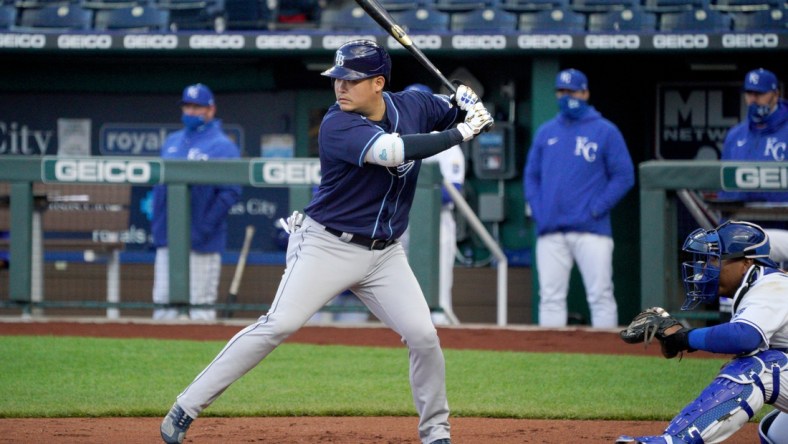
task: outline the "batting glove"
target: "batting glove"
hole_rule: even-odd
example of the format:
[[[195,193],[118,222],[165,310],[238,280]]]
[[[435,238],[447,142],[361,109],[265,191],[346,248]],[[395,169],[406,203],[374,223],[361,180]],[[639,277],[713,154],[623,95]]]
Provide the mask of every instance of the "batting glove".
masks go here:
[[[472,139],[481,132],[492,126],[494,124],[494,120],[488,111],[481,102],[477,102],[468,112],[465,121],[457,125],[457,128],[461,133],[463,137],[463,141],[468,141]]]
[[[451,101],[457,104],[460,109],[467,112],[479,101],[479,97],[471,88],[465,85],[459,85],[455,94],[451,97]]]
[[[280,218],[279,221],[280,224],[284,230],[288,235],[293,233],[298,230],[301,226],[304,218],[304,215],[297,211],[294,211],[293,214],[286,219]]]

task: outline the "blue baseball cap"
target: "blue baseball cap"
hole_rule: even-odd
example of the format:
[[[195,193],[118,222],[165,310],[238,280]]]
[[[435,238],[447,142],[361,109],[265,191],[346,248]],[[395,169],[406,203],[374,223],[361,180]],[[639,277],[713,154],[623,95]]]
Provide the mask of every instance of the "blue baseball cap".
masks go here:
[[[199,83],[188,86],[184,89],[182,97],[181,104],[192,104],[202,106],[214,106],[214,97],[212,91],[205,85]]]
[[[778,84],[776,75],[770,71],[760,68],[746,74],[744,82],[744,91],[748,91],[762,93],[778,90]]]
[[[569,69],[559,72],[556,78],[555,89],[558,90],[583,91],[588,90],[588,81],[586,75],[580,71],[575,69]]]

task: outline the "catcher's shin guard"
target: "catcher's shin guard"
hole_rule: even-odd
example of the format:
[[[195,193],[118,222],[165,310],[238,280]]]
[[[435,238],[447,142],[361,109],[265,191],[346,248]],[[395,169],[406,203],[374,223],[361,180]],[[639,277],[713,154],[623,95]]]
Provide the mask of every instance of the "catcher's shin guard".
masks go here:
[[[741,384],[723,377],[718,377],[703,391],[697,399],[683,409],[673,420],[665,431],[665,435],[670,435],[675,443],[700,444],[706,442],[720,442],[728,438],[741,428],[763,405],[763,396],[760,390],[755,390],[753,384]]]

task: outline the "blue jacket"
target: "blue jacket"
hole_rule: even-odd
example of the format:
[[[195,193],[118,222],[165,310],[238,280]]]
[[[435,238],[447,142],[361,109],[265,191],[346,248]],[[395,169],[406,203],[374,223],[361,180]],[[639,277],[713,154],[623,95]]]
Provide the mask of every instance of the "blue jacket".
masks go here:
[[[781,99],[776,110],[768,116],[762,125],[756,125],[748,119],[731,128],[725,138],[721,160],[726,161],[755,161],[766,162],[770,161],[785,162],[788,158],[788,102]],[[720,192],[719,197],[724,199],[745,201],[788,202],[788,192]]]
[[[634,167],[622,135],[614,124],[601,116],[592,106],[579,120],[568,120],[560,114],[544,124],[538,129],[529,152],[524,171],[524,191],[532,212],[539,235],[555,232],[586,232],[612,236],[610,211],[634,184]]]
[[[191,250],[203,253],[223,252],[226,244],[228,210],[240,199],[241,187],[236,185],[193,185],[191,189]],[[223,133],[220,120],[214,120],[193,131],[185,129],[169,134],[161,149],[161,158],[168,159],[206,160],[240,158],[239,148]],[[167,245],[167,193],[165,185],[158,185],[154,187],[153,214],[151,228],[155,247],[163,247]]]

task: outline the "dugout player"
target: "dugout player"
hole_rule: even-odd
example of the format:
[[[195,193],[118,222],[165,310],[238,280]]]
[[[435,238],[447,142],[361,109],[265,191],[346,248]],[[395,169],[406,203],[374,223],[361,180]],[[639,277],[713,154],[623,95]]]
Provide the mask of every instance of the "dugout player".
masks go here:
[[[775,74],[768,70],[761,68],[748,72],[745,76],[743,84],[744,101],[747,106],[747,119],[729,130],[724,141],[721,161],[730,161],[785,162],[788,158],[788,101],[781,98],[779,82]],[[772,248],[771,257],[775,261],[788,263],[788,215],[777,221],[765,221],[761,224],[770,236]],[[788,205],[788,192],[763,192],[721,191],[718,195],[719,199],[749,202],[768,202]]]
[[[737,356],[722,368],[717,376],[695,401],[686,406],[671,422],[662,435],[637,437],[621,436],[616,443],[649,443],[662,444],[719,443],[731,436],[753,417],[767,403],[776,409],[764,417],[758,427],[762,444],[788,444],[788,275],[769,258],[770,244],[768,236],[759,225],[741,221],[729,221],[711,230],[699,229],[690,234],[684,242],[683,251],[692,254],[692,260],[683,263],[683,281],[687,296],[682,310],[689,310],[701,303],[711,303],[721,296],[733,297],[733,316],[730,322],[706,328],[689,329],[676,325],[674,331],[660,341],[665,357],[674,357],[682,352],[699,350]]]
[[[233,185],[192,185],[191,193],[190,304],[215,304],[217,300],[221,265],[221,254],[225,248],[227,233],[227,217],[229,208],[238,201],[241,193],[241,187]],[[239,148],[223,132],[220,120],[215,118],[216,108],[213,92],[203,84],[186,86],[183,92],[181,103],[183,129],[169,135],[161,148],[161,158],[166,159],[184,159],[196,161],[240,158]],[[153,191],[153,205],[151,229],[156,250],[154,268],[153,302],[159,304],[169,304],[169,264],[167,234],[167,189],[165,185],[156,185]],[[216,309],[191,308],[189,315],[191,319],[211,321],[216,319]],[[179,315],[177,307],[154,308],[153,319],[158,320],[176,319]]]
[[[235,335],[218,355],[179,396],[160,427],[164,442],[180,443],[192,421],[231,384],[254,367],[334,296],[349,288],[375,316],[400,335],[409,350],[411,390],[419,417],[418,434],[423,444],[450,444],[449,413],[445,385],[445,365],[436,330],[431,321],[429,308],[398,239],[407,226],[421,160],[477,135],[492,119],[475,94],[465,86],[459,86],[453,107],[447,97],[411,92],[390,93],[384,90],[390,83],[391,63],[387,52],[371,40],[355,40],[342,45],[336,52],[334,66],[321,74],[332,79],[336,100],[324,116],[318,135],[322,179],[318,190],[305,210],[306,216],[300,226],[293,223],[286,256],[286,268],[269,312]],[[452,127],[466,113],[465,120]]]
[[[613,243],[610,211],[634,184],[634,167],[622,135],[616,126],[604,117],[588,102],[590,95],[587,77],[577,69],[566,69],[557,75],[555,85],[559,114],[541,126],[536,133],[525,164],[523,182],[525,195],[536,225],[537,237],[535,254],[539,285],[539,325],[545,327],[564,327],[568,323],[567,296],[572,265],[576,262],[582,276],[590,311],[592,327],[611,328],[618,325],[617,305],[613,293]]]

